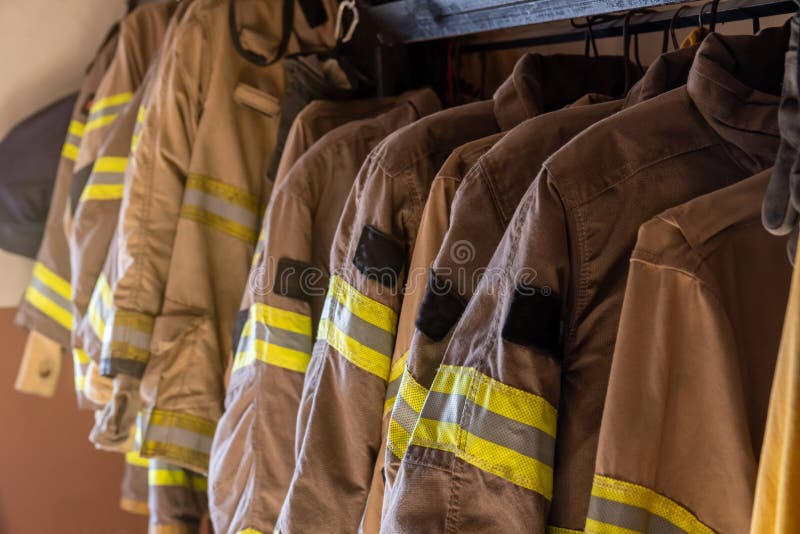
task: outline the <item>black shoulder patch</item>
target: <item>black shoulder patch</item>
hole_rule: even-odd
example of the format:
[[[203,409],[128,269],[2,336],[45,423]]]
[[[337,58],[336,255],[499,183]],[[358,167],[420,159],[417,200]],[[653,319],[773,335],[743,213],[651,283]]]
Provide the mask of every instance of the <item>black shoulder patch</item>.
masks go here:
[[[70,195],[70,203],[71,213],[75,213],[84,189],[87,184],[90,177],[93,166],[93,163],[87,165],[73,174]]]
[[[353,259],[353,263],[362,274],[377,281],[383,285],[391,288],[395,287],[405,261],[405,248],[402,243],[390,236],[383,233],[370,225],[364,225]]]
[[[541,288],[530,286],[520,285],[515,290],[502,332],[502,337],[509,342],[542,350],[554,356],[558,354],[560,327],[560,304],[559,297],[551,292],[550,288]]]
[[[233,343],[232,345],[234,354],[238,353],[238,348],[241,336],[245,325],[248,318],[249,312],[246,308],[237,312],[235,319],[233,330]]]
[[[328,20],[328,17],[323,4],[322,0],[299,0],[298,2],[303,12],[305,18],[310,28],[314,28],[323,24]]]
[[[441,341],[458,321],[465,310],[466,304],[453,288],[450,282],[438,278],[433,269],[431,269],[429,275],[426,291],[419,308],[415,322],[416,328],[433,341]]]
[[[274,292],[279,295],[294,299],[305,301],[310,301],[311,295],[306,283],[308,275],[313,267],[310,264],[300,261],[283,257],[279,259],[276,272],[274,286]]]

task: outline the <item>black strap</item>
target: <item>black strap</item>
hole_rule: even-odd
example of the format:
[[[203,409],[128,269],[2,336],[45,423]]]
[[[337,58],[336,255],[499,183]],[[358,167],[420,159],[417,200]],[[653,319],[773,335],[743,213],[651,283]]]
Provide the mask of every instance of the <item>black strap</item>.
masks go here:
[[[229,7],[229,26],[231,34],[231,38],[235,48],[240,55],[248,61],[262,67],[266,67],[275,63],[284,57],[290,40],[294,22],[294,0],[283,0],[283,31],[276,55],[271,59],[246,49],[242,45],[239,39],[239,34],[236,19],[235,0],[230,0]]]

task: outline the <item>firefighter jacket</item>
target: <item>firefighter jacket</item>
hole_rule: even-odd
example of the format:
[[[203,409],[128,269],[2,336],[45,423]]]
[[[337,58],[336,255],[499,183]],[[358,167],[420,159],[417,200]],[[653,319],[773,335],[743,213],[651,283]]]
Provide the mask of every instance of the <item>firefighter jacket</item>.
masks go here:
[[[528,117],[561,106],[589,91],[614,93],[624,64],[619,58],[585,58],[581,56],[541,56],[529,54],[519,60],[510,79],[497,91],[493,100],[474,103],[434,114],[396,132],[374,149],[360,171],[342,215],[331,254],[329,290],[317,335],[317,344],[307,372],[298,418],[298,453],[294,475],[277,525],[283,532],[304,532],[316,530],[356,531],[361,522],[380,445],[382,418],[402,291],[423,208],[433,178],[451,151],[467,142],[507,130]],[[564,71],[576,73],[575,77],[563,76]]]
[[[285,77],[282,62],[268,62],[282,33],[281,7],[252,0],[197,0],[190,6],[177,27],[172,47],[163,59],[136,149],[130,161],[118,228],[118,278],[112,290],[112,311],[106,325],[100,369],[104,375],[124,374],[143,378],[141,390],[145,404],[140,423],[140,454],[205,474],[216,421],[222,412],[224,366],[232,349],[230,335],[255,244],[260,213],[270,189],[264,178],[276,143],[280,99],[284,93]]]
[[[71,94],[60,99],[35,113],[13,127],[0,142],[0,242],[0,249],[34,259],[41,243],[50,198],[59,163],[64,137],[68,130],[72,111],[77,101],[77,94]]]
[[[398,382],[401,400],[395,403],[392,394],[387,395],[387,404],[397,405],[389,424],[386,454],[386,484],[391,485],[423,402],[450,339],[453,328],[461,316],[507,227],[523,195],[546,159],[584,129],[618,111],[622,107],[627,108],[685,83],[695,50],[671,52],[658,58],[630,91],[624,102],[600,103],[606,98],[595,94],[586,95],[571,105],[571,109],[560,110],[527,121],[512,131],[508,139],[479,161],[474,171],[468,175],[454,201],[451,219],[438,254],[424,282],[428,287],[415,315],[419,326],[413,334],[404,369],[394,369],[393,379]],[[528,171],[521,173],[505,163],[522,151],[528,151]],[[476,209],[487,203],[485,199],[493,199],[486,209]]]
[[[116,225],[117,214],[122,196],[125,170],[137,114],[144,90],[143,83],[149,68],[155,61],[173,11],[174,2],[158,2],[139,6],[120,25],[120,37],[115,56],[96,93],[87,122],[72,184],[71,203],[72,222],[67,229],[69,243],[73,317],[71,337],[76,383],[87,383],[89,361],[99,361],[99,341],[94,343],[94,358],[87,349],[91,341],[86,332],[89,325],[102,340],[103,308],[95,305],[92,317],[87,316],[90,299],[107,254],[108,246]],[[93,394],[91,387],[78,393],[79,398]],[[103,287],[102,297],[108,297],[107,287]],[[117,123],[120,117],[125,117],[121,124]]]
[[[750,532],[761,534],[774,534],[797,531],[800,526],[800,519],[797,514],[796,504],[800,490],[800,451],[797,446],[800,427],[798,419],[800,400],[800,341],[798,337],[797,318],[800,313],[800,271],[795,265],[774,377],[770,396],[768,415],[759,464]]]
[[[782,234],[792,232],[789,244],[789,254],[795,265],[769,404],[769,411],[760,459],[752,518],[751,532],[761,534],[774,534],[799,531],[800,519],[797,514],[796,503],[800,495],[800,450],[797,446],[800,435],[800,410],[800,366],[800,340],[798,336],[797,319],[800,312],[800,278],[796,256],[797,228],[797,213],[800,196],[795,172],[800,158],[800,131],[798,127],[798,82],[797,75],[800,34],[800,14],[791,19],[791,34],[789,47],[785,56],[784,82],[779,113],[781,144],[764,201],[762,215],[764,226],[771,232]]]
[[[783,239],[768,235],[760,223],[760,209],[771,171],[765,172],[667,211],[641,226],[631,260],[603,415],[586,530],[592,533],[617,527],[646,532],[667,524],[691,532],[748,532],[757,470],[791,272]]]
[[[592,487],[597,441],[630,256],[639,225],[668,208],[733,183],[771,165],[778,145],[777,106],[786,33],[782,29],[765,31],[757,37],[722,37],[713,33],[700,45],[686,85],[624,110],[588,128],[550,157],[524,196],[488,267],[493,276],[484,276],[459,321],[423,404],[395,483],[386,532],[503,531],[581,531],[585,526]],[[759,88],[746,85],[756,69],[761,74]],[[506,162],[530,170],[525,158],[516,157]]]
[[[247,319],[239,341],[226,403],[226,410],[216,434],[210,472],[212,505],[215,532],[234,533],[247,529],[260,532],[272,532],[293,472],[294,465],[296,416],[306,370],[310,358],[314,332],[319,322],[329,278],[328,264],[336,226],[356,174],[372,148],[393,131],[439,109],[440,105],[433,91],[425,89],[392,99],[361,100],[358,104],[364,114],[370,108],[377,117],[350,122],[327,133],[298,160],[274,192],[265,217],[263,251],[253,264],[242,312]]]
[[[63,224],[65,210],[68,204],[75,160],[78,155],[93,95],[114,55],[118,36],[118,26],[115,26],[106,38],[84,77],[63,147],[42,241],[34,267],[32,279],[19,306],[16,320],[18,324],[49,339],[63,347],[70,347],[70,330],[72,326],[71,294],[68,244]]]

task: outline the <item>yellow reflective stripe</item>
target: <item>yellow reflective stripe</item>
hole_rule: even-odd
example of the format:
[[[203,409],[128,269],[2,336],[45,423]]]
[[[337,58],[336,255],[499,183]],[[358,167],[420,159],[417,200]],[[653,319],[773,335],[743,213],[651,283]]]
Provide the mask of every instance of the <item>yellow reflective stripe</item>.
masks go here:
[[[86,381],[86,377],[85,376],[76,374],[74,377],[74,387],[76,392],[83,392],[85,388]]]
[[[236,361],[233,368],[234,372],[258,360],[271,365],[302,373],[305,373],[310,362],[310,354],[276,345],[257,339],[253,343],[254,350],[250,351],[237,353],[236,357]]]
[[[550,526],[546,526],[547,534],[582,534],[583,531],[578,530],[574,530],[560,527]]]
[[[77,348],[73,348],[72,352],[73,354],[73,359],[76,364],[83,365],[88,365],[91,360],[87,353],[82,349]]]
[[[66,310],[49,298],[33,287],[29,286],[26,290],[25,298],[29,303],[68,330],[72,328],[72,313]]]
[[[149,424],[183,429],[213,438],[216,426],[214,422],[198,417],[176,412],[170,412],[162,410],[153,410],[150,415]]]
[[[131,100],[134,95],[130,92],[124,92],[99,99],[99,100],[94,101],[90,109],[89,115],[95,114],[109,107],[125,104]]]
[[[236,534],[264,534],[262,532],[252,528],[247,528],[245,529],[237,532]]]
[[[253,317],[258,321],[270,326],[304,335],[311,336],[312,326],[311,319],[309,316],[274,307],[261,303],[256,303],[252,308]]]
[[[259,210],[259,202],[257,197],[244,190],[207,176],[192,173],[188,176],[186,186],[187,187],[218,198],[225,201],[239,206],[257,214]]]
[[[493,412],[524,424],[541,430],[555,438],[557,422],[557,409],[541,397],[505,384],[485,375],[480,375],[477,390],[470,398],[475,403]]]
[[[199,223],[210,227],[244,241],[251,243],[255,237],[255,231],[250,228],[213,213],[209,211],[193,205],[183,205],[181,211],[181,216]]]
[[[149,460],[145,458],[141,457],[139,453],[135,451],[130,451],[125,454],[125,459],[127,464],[139,467],[145,467],[145,468],[149,466]]]
[[[333,296],[354,315],[371,324],[388,332],[392,335],[396,335],[397,313],[389,307],[374,300],[363,294],[337,275],[332,275],[330,282],[329,295]]]
[[[118,200],[123,198],[123,194],[124,186],[121,184],[92,184],[85,186],[80,198],[80,202],[91,200]]]
[[[318,338],[324,339],[336,350],[352,363],[362,369],[375,375],[384,380],[388,376],[390,369],[390,358],[386,355],[378,352],[349,336],[328,319],[321,319],[319,327]]]
[[[76,161],[79,150],[79,147],[73,144],[69,143],[64,143],[62,150],[62,156],[72,161]]]
[[[432,391],[454,395],[467,396],[473,380],[478,373],[474,368],[457,366],[441,365],[431,387]]]
[[[416,381],[408,370],[406,370],[398,395],[417,413],[421,412],[428,393],[427,389]]]
[[[209,462],[209,454],[187,447],[151,440],[145,440],[141,445],[140,449],[142,454],[149,457],[159,457],[174,463],[179,463],[190,466],[197,471],[207,471]]]
[[[671,499],[643,486],[600,475],[595,475],[592,490],[592,496],[609,501],[639,508],[664,519],[673,525],[689,533],[713,534],[713,530],[706,526],[692,513]],[[599,532],[613,532],[609,525],[593,520],[593,528],[600,528]]]
[[[387,441],[387,446],[392,453],[399,459],[403,458],[411,440],[411,436],[396,420],[390,420]]]
[[[522,487],[541,494],[548,499],[552,499],[552,485],[553,471],[551,467],[537,460],[497,444],[490,442],[463,430],[457,423],[444,422],[420,418],[415,429],[412,444],[445,451],[455,454],[459,458],[468,463]]]
[[[588,534],[642,534],[638,531],[629,529],[605,523],[600,522],[590,518],[587,518],[584,532]]]
[[[101,128],[113,122],[117,118],[118,114],[111,114],[96,118],[87,122],[85,131],[88,132]]]
[[[403,354],[397,361],[393,363],[389,377],[389,382],[393,381],[402,376],[408,356],[409,352],[407,349]]]
[[[85,125],[79,121],[73,120],[69,123],[68,133],[77,137],[82,137],[84,133]]]
[[[182,469],[162,469],[150,468],[148,471],[148,483],[150,486],[169,487],[186,487],[198,492],[207,491],[207,479],[204,477],[189,475]]]
[[[124,173],[127,167],[128,157],[102,157],[95,161],[92,171],[94,173],[107,172],[120,173]]]
[[[37,262],[34,267],[33,275],[48,287],[67,300],[71,300],[71,287],[69,282],[59,276],[51,270],[41,263]]]

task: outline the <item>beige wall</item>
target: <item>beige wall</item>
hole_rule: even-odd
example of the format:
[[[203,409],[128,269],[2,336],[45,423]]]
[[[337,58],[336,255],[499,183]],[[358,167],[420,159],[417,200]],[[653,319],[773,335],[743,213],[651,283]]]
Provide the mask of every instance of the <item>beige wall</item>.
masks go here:
[[[112,23],[124,12],[126,3],[122,0],[0,0],[0,75],[0,137],[26,116],[59,98],[77,89],[84,69]],[[32,261],[0,250],[0,307],[16,306],[29,279]]]

